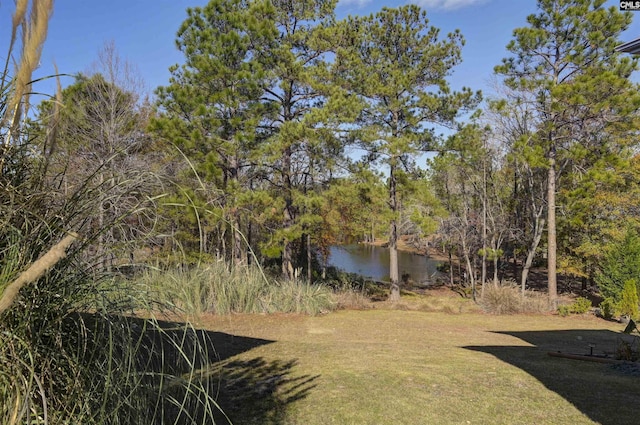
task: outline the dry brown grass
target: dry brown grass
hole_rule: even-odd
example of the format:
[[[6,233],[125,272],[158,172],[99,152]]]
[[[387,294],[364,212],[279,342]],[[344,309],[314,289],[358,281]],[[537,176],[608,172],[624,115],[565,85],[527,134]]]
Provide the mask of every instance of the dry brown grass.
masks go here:
[[[480,312],[480,308],[471,299],[461,297],[459,294],[446,290],[428,291],[422,295],[422,293],[404,292],[400,301],[395,303],[386,301],[372,303],[373,308],[389,310],[415,311],[451,314],[459,314],[476,312]]]
[[[495,285],[489,284],[485,286],[482,296],[479,300],[479,304],[484,311],[493,314],[509,314],[532,313],[545,313],[550,311],[547,294],[530,291],[525,291],[524,298],[520,288],[513,284]]]
[[[373,308],[373,304],[369,296],[361,291],[350,289],[335,291],[333,298],[337,309],[362,310]]]

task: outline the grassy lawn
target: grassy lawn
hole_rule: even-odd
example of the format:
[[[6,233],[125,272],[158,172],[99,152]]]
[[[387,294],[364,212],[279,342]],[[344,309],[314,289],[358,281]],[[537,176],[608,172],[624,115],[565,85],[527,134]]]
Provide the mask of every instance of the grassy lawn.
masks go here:
[[[252,315],[204,316],[196,323],[196,327],[211,330],[220,359],[218,373],[212,378],[219,381],[220,403],[235,424],[540,424],[640,424],[640,378],[611,365],[550,357],[549,350],[586,354],[594,344],[594,353],[615,350],[623,326],[592,317],[522,316],[492,316],[476,312],[454,313],[377,309],[361,311],[342,311],[315,317],[292,315]]]

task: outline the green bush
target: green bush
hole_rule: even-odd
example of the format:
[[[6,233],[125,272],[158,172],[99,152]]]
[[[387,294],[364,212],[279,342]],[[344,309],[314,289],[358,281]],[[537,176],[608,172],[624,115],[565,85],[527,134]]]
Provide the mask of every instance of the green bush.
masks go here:
[[[578,314],[582,314],[586,313],[590,310],[592,306],[592,302],[588,299],[583,297],[579,297],[572,303],[572,307],[573,313]]]
[[[618,304],[618,314],[629,316],[631,318],[636,319],[638,316],[638,300],[637,285],[634,279],[630,279],[625,282],[622,292],[620,301]]]
[[[634,281],[636,286],[636,293],[638,293],[640,281],[636,279],[640,274],[640,238],[635,230],[628,228],[623,239],[617,243],[614,244],[606,255],[601,265],[600,271],[596,274],[595,279],[602,294],[605,299],[611,299],[615,304],[619,304],[622,300],[625,284],[629,281]]]
[[[616,313],[616,308],[615,301],[611,298],[605,298],[600,304],[601,313],[603,318],[608,319],[612,319],[613,317]]]
[[[583,297],[578,297],[573,303],[569,304],[559,305],[557,309],[559,315],[565,317],[571,314],[583,314],[589,311],[592,306],[591,300]]]
[[[571,313],[571,306],[567,304],[561,304],[563,305],[558,305],[557,310],[559,315],[563,317],[569,316]]]

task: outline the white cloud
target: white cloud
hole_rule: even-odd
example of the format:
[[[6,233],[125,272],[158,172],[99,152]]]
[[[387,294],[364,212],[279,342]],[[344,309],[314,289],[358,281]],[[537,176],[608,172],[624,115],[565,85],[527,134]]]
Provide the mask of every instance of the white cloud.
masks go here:
[[[412,0],[411,2],[416,4],[428,10],[433,9],[452,10],[474,5],[483,3],[488,0]],[[356,1],[360,2],[361,0],[348,0],[351,1]]]
[[[373,0],[340,0],[339,3],[340,6],[346,6],[353,5],[359,7],[361,7],[371,2]]]

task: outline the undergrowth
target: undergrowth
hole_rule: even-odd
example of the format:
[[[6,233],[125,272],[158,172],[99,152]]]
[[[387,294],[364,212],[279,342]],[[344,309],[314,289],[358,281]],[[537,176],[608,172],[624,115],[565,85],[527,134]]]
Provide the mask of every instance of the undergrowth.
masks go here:
[[[483,294],[479,301],[480,307],[486,312],[494,314],[542,313],[549,311],[549,306],[548,299],[545,295],[531,291],[526,291],[524,295],[515,282],[506,282],[501,285],[486,285],[483,290]]]

